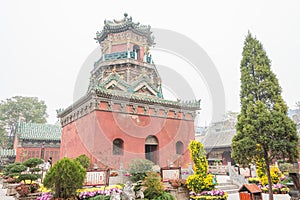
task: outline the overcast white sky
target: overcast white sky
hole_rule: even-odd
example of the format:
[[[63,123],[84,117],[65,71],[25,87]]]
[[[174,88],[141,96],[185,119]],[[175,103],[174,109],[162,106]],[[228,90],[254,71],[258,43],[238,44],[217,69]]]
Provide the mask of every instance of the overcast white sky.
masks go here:
[[[295,102],[300,100],[299,78],[300,70],[300,57],[299,53],[300,41],[300,5],[299,1],[257,1],[191,1],[144,1],[60,1],[56,0],[50,1],[31,0],[23,1],[12,1],[0,1],[0,99],[5,99],[17,95],[36,96],[45,101],[48,107],[49,123],[54,123],[56,119],[56,109],[65,108],[72,104],[75,83],[84,62],[89,55],[98,45],[94,39],[96,31],[102,30],[104,19],[121,19],[126,11],[135,21],[157,28],[168,29],[183,34],[194,41],[203,48],[214,63],[221,77],[226,95],[226,110],[239,111],[239,104],[240,76],[239,67],[244,39],[249,29],[262,42],[272,63],[272,69],[275,73],[283,90],[283,98],[291,108],[295,107]],[[212,106],[210,97],[205,88],[201,88],[202,91],[197,93],[197,98],[202,99],[201,106],[200,123],[204,125],[210,123]]]

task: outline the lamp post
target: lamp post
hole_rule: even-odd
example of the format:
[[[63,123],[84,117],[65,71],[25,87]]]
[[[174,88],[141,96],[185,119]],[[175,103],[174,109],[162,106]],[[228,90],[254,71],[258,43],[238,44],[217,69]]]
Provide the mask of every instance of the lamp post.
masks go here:
[[[44,148],[45,142],[42,142],[41,151],[41,153],[40,157],[43,161],[44,163],[42,165],[42,171],[41,178],[41,182],[43,182],[43,180],[44,172],[43,174],[45,165],[44,158]]]
[[[45,142],[43,142],[42,145],[41,149],[41,153],[40,157],[43,161],[44,159],[44,148]]]

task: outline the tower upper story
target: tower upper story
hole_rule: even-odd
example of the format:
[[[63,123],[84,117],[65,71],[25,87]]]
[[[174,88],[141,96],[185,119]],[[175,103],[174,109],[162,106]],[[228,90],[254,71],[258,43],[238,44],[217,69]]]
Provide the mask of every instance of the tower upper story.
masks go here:
[[[95,62],[90,77],[88,90],[86,94],[71,105],[65,109],[56,110],[60,119],[63,127],[92,112],[97,111],[105,111],[126,113],[130,115],[140,115],[189,120],[194,120],[195,115],[195,111],[200,109],[200,100],[193,100],[185,101],[179,100],[175,101],[169,100],[163,98],[161,80],[149,50],[154,44],[154,37],[152,36],[151,27],[143,25],[133,22],[131,17],[124,13],[124,18],[120,20],[104,20],[104,26],[101,32],[97,32],[95,40],[100,44],[101,50],[98,61]]]
[[[161,79],[158,73],[149,50],[150,47],[154,45],[154,37],[152,36],[151,27],[138,23],[134,23],[131,18],[125,12],[123,20],[105,20],[103,29],[101,32],[97,32],[95,40],[100,44],[101,50],[101,58],[94,64],[94,68],[91,72],[89,91],[95,88],[104,90],[108,90],[116,92],[123,92],[135,94],[140,94],[154,97],[163,98],[161,84]]]

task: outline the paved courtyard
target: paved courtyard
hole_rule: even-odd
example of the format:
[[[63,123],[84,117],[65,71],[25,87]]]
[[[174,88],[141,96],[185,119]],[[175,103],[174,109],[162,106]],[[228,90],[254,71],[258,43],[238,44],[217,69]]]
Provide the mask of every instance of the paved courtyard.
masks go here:
[[[6,196],[6,189],[2,189],[2,184],[0,181],[0,200],[14,200],[15,198],[11,196]]]
[[[0,182],[0,200],[12,200],[16,199],[12,196],[6,196],[6,189],[2,189],[2,185]],[[278,195],[274,195],[274,200],[290,200],[290,196],[287,194],[276,194]],[[237,193],[233,194],[229,194],[228,200],[239,200],[239,194]],[[263,194],[263,200],[268,200],[268,196],[267,194]]]

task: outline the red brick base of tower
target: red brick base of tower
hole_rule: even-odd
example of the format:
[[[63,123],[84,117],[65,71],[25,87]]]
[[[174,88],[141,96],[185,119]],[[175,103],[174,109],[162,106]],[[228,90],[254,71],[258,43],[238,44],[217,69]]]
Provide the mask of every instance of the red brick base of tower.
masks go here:
[[[60,151],[60,158],[66,157],[73,158],[85,153],[91,160],[93,165],[95,163],[100,167],[107,167],[117,169],[122,165],[126,168],[133,158],[146,158],[147,145],[146,138],[151,137],[156,138],[157,143],[152,146],[156,148],[155,155],[155,162],[161,167],[167,167],[171,162],[176,166],[186,167],[191,160],[189,155],[188,146],[189,142],[194,139],[194,121],[185,119],[157,117],[136,114],[132,114],[99,110],[95,110],[69,123],[64,126],[62,132],[62,137]],[[113,140],[121,140],[123,143],[121,152],[115,153]],[[181,147],[177,145],[181,143]]]

